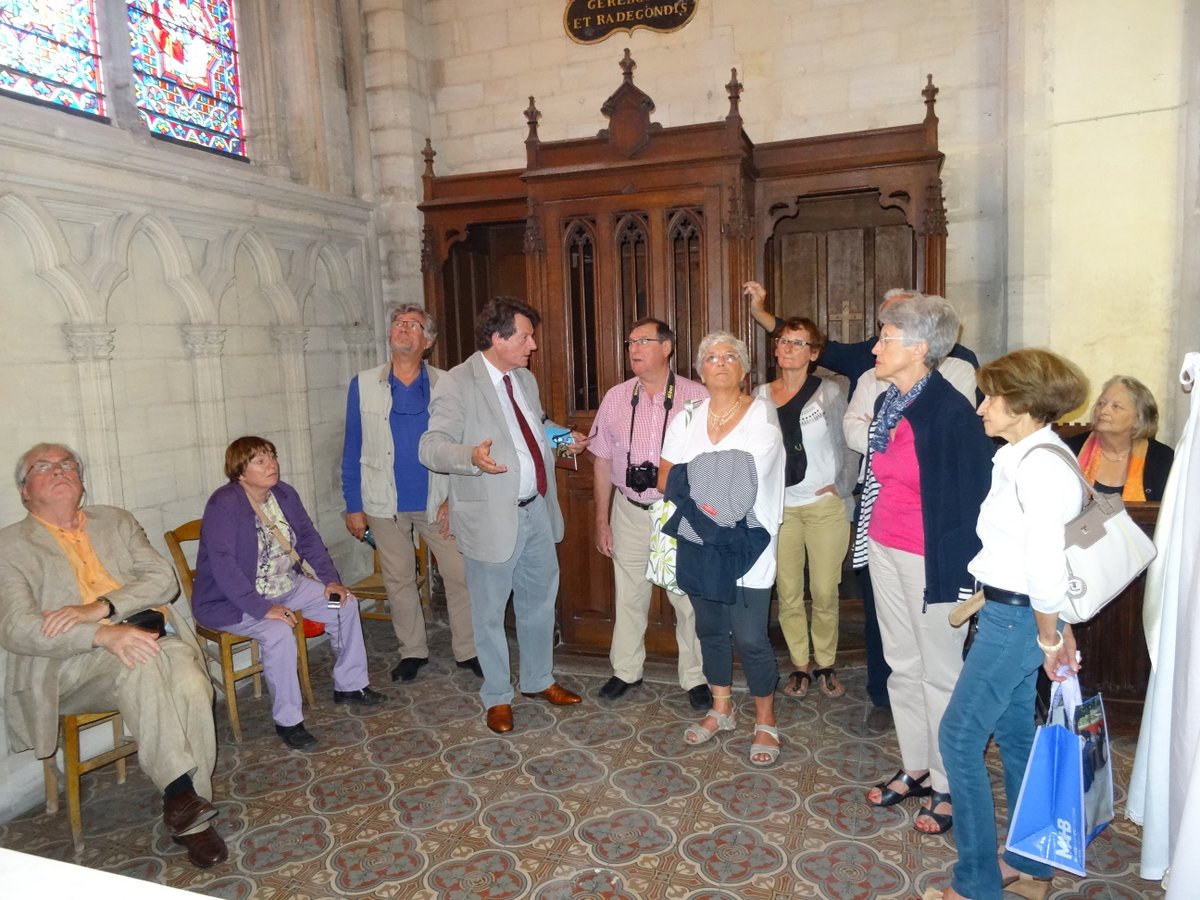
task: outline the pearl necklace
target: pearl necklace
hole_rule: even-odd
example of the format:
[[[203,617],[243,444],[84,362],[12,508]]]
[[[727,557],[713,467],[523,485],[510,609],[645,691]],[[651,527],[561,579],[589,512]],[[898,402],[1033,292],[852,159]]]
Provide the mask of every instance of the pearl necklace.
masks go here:
[[[720,415],[714,414],[710,406],[708,413],[708,421],[718,429],[723,427],[740,407],[743,398],[739,396],[728,410],[724,413]]]

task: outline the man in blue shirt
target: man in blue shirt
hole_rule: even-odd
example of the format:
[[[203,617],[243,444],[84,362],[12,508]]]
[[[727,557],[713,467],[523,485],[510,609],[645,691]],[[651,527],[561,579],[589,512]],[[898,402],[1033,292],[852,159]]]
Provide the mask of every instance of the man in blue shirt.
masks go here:
[[[436,558],[445,588],[453,651],[458,666],[483,677],[476,655],[463,557],[449,528],[447,477],[429,472],[417,459],[418,444],[428,425],[430,392],[443,371],[425,364],[424,357],[436,338],[436,322],[421,306],[406,304],[391,309],[389,330],[390,362],[357,374],[348,389],[342,475],[347,530],[361,541],[369,528],[379,556],[401,658],[391,674],[393,680],[411,681],[428,661],[426,630],[415,579],[414,530],[424,538]]]

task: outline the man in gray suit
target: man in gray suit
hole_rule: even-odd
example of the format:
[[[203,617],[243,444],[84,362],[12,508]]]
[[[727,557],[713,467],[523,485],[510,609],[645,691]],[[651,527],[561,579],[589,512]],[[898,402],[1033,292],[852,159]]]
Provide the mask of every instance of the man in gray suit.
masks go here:
[[[555,683],[552,672],[554,609],[560,577],[555,545],[563,537],[564,525],[557,499],[552,453],[544,423],[561,443],[569,433],[572,441],[562,448],[573,456],[586,448],[585,436],[548,422],[541,406],[537,384],[526,366],[535,347],[534,330],[541,316],[515,297],[498,297],[487,303],[476,319],[477,353],[442,376],[432,394],[428,429],[419,442],[419,459],[429,470],[450,474],[450,524],[465,558],[476,649],[485,680],[480,694],[487,709],[487,726],[496,733],[512,731],[512,686],[503,614],[512,593],[520,657],[519,687],[525,696],[542,698],[555,705],[579,704],[580,697]]]
[[[83,507],[82,464],[77,454],[62,444],[38,444],[21,456],[16,471],[17,487],[29,514],[25,519],[0,531],[0,644],[10,655],[3,699],[11,748],[15,751],[33,748],[38,759],[53,756],[58,743],[58,717],[63,714],[119,710],[138,743],[139,765],[163,793],[163,822],[193,864],[204,869],[228,858],[225,843],[210,822],[217,814],[209,799],[216,747],[212,707],[213,692],[192,627],[171,605],[179,590],[172,567],[150,545],[141,527],[127,511],[107,506]],[[174,633],[163,632],[163,615],[141,616],[158,606]]]

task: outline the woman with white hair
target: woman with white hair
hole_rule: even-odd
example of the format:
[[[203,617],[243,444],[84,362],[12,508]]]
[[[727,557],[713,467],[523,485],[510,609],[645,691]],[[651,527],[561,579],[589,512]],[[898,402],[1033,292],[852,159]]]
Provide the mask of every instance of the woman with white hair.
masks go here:
[[[893,671],[887,683],[902,760],[897,774],[868,791],[867,801],[877,807],[892,806],[910,798],[931,797],[915,818],[915,829],[937,835],[950,829],[953,821],[950,792],[938,745],[938,728],[960,672],[965,630],[950,627],[945,605],[967,599],[975,590],[966,566],[980,548],[974,525],[989,487],[993,447],[970,403],[937,372],[937,366],[956,341],[960,323],[954,309],[941,297],[915,294],[880,311],[881,333],[874,350],[876,377],[890,385],[877,401],[869,433],[862,507],[856,535],[856,551],[866,547],[885,657]]]
[[[677,576],[680,588],[689,595],[693,605],[704,670],[714,700],[706,718],[686,730],[685,741],[696,746],[735,726],[731,692],[733,652],[735,642],[755,707],[755,727],[749,758],[753,765],[768,765],[777,759],[781,748],[773,709],[778,669],[768,634],[770,598],[776,572],[776,539],[783,513],[784,459],[782,439],[774,404],[743,391],[750,360],[745,343],[728,332],[718,331],[703,337],[697,353],[697,371],[711,396],[676,416],[666,432],[659,469],[658,490],[677,504],[678,552]]]

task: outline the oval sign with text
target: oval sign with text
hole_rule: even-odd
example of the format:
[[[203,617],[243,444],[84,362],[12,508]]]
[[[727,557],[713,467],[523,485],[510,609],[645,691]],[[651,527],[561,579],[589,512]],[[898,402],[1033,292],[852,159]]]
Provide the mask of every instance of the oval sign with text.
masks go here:
[[[616,32],[632,33],[636,28],[645,28],[659,32],[670,32],[680,29],[694,17],[698,0],[568,0],[564,14],[564,27],[568,35],[577,43],[590,44],[600,42]]]

